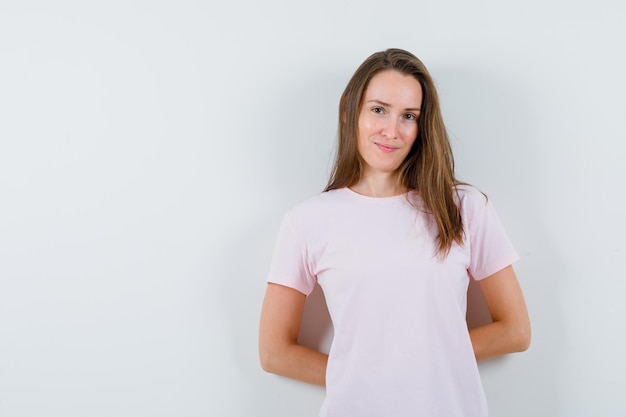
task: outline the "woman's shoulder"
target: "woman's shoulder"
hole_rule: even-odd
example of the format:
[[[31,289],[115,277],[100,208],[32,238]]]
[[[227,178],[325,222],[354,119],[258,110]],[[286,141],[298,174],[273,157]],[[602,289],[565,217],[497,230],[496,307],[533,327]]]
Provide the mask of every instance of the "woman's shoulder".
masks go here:
[[[322,193],[308,198],[292,206],[285,214],[284,220],[306,240],[312,236],[317,236],[326,229],[330,221],[347,210],[340,209],[341,201],[345,200],[345,196],[341,189],[328,191]]]
[[[344,201],[346,201],[346,189],[341,189],[326,191],[308,198],[294,205],[288,212],[290,216],[298,218],[304,218],[317,217],[335,209],[340,204]]]
[[[469,184],[462,183],[455,186],[454,191],[455,197],[458,203],[462,205],[468,203],[473,204],[480,203],[485,204],[488,200],[487,195],[474,186]]]
[[[459,184],[455,186],[454,197],[463,217],[467,220],[470,217],[477,215],[489,206],[490,202],[486,194],[474,186],[467,184]]]

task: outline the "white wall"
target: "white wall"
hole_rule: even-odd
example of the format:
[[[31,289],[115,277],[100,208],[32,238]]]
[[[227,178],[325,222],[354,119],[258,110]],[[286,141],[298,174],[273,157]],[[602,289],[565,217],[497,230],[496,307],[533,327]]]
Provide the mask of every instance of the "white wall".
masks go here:
[[[320,191],[326,182],[335,137],[337,101],[343,87],[360,62],[372,52],[390,47],[408,48],[426,61],[440,88],[446,120],[453,137],[459,176],[490,195],[523,259],[516,266],[532,316],[534,337],[530,351],[480,365],[493,417],[557,416],[561,417],[626,416],[626,303],[624,194],[626,175],[626,60],[624,52],[626,8],[620,0],[578,1],[308,1],[269,0],[264,2],[124,1],[87,2],[61,0],[52,2],[8,1],[0,2],[0,415],[4,417],[65,416],[317,416],[323,390],[261,372],[256,351],[258,316],[272,247],[282,213],[296,202]],[[313,343],[328,344],[327,323],[306,336]],[[319,302],[308,310],[319,315]]]

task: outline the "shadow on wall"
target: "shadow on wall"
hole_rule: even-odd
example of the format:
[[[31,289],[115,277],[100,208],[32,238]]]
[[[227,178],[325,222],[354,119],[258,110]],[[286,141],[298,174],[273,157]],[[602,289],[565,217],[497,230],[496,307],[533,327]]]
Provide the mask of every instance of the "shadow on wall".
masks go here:
[[[316,350],[328,353],[334,334],[331,319],[326,304],[325,298],[323,292],[317,284],[307,299],[303,315],[298,341],[303,345]]]
[[[266,166],[271,166],[275,176],[274,187],[282,192],[284,197],[295,203],[322,192],[326,185],[333,161],[337,137],[337,109],[344,82],[342,78],[327,73],[314,80],[298,80],[288,84],[289,95],[277,97],[275,107],[281,109],[281,115],[276,117],[269,127],[272,135],[270,143],[276,151],[274,160],[269,160]]]
[[[480,286],[477,281],[470,279],[467,296],[467,310],[466,319],[469,330],[492,322],[489,310]]]

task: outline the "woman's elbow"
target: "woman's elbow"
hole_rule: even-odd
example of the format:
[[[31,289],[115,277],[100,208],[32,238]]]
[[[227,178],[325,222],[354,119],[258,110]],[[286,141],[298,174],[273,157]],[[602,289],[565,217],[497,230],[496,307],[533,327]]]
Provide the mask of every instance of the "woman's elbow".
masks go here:
[[[261,368],[265,371],[271,373],[275,373],[275,367],[273,358],[274,356],[272,352],[269,348],[263,346],[259,346],[259,357]]]
[[[277,374],[281,374],[280,369],[284,366],[283,364],[286,353],[285,351],[276,346],[267,346],[259,345],[259,357],[261,368],[265,371],[269,373]]]
[[[517,326],[512,337],[513,344],[513,348],[515,352],[523,352],[527,350],[530,346],[531,340],[531,329],[529,324],[525,324],[523,325]]]

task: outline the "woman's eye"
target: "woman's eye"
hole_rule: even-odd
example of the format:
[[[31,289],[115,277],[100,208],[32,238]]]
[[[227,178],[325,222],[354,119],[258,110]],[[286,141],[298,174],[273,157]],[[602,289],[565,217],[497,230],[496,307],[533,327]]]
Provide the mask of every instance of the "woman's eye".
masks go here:
[[[415,115],[411,113],[406,113],[408,114],[404,114],[406,115],[404,116],[406,120],[411,120],[409,121],[417,120],[417,119],[416,115]]]
[[[373,107],[372,110],[372,112],[379,114],[385,113],[384,112],[384,111],[382,107]]]

